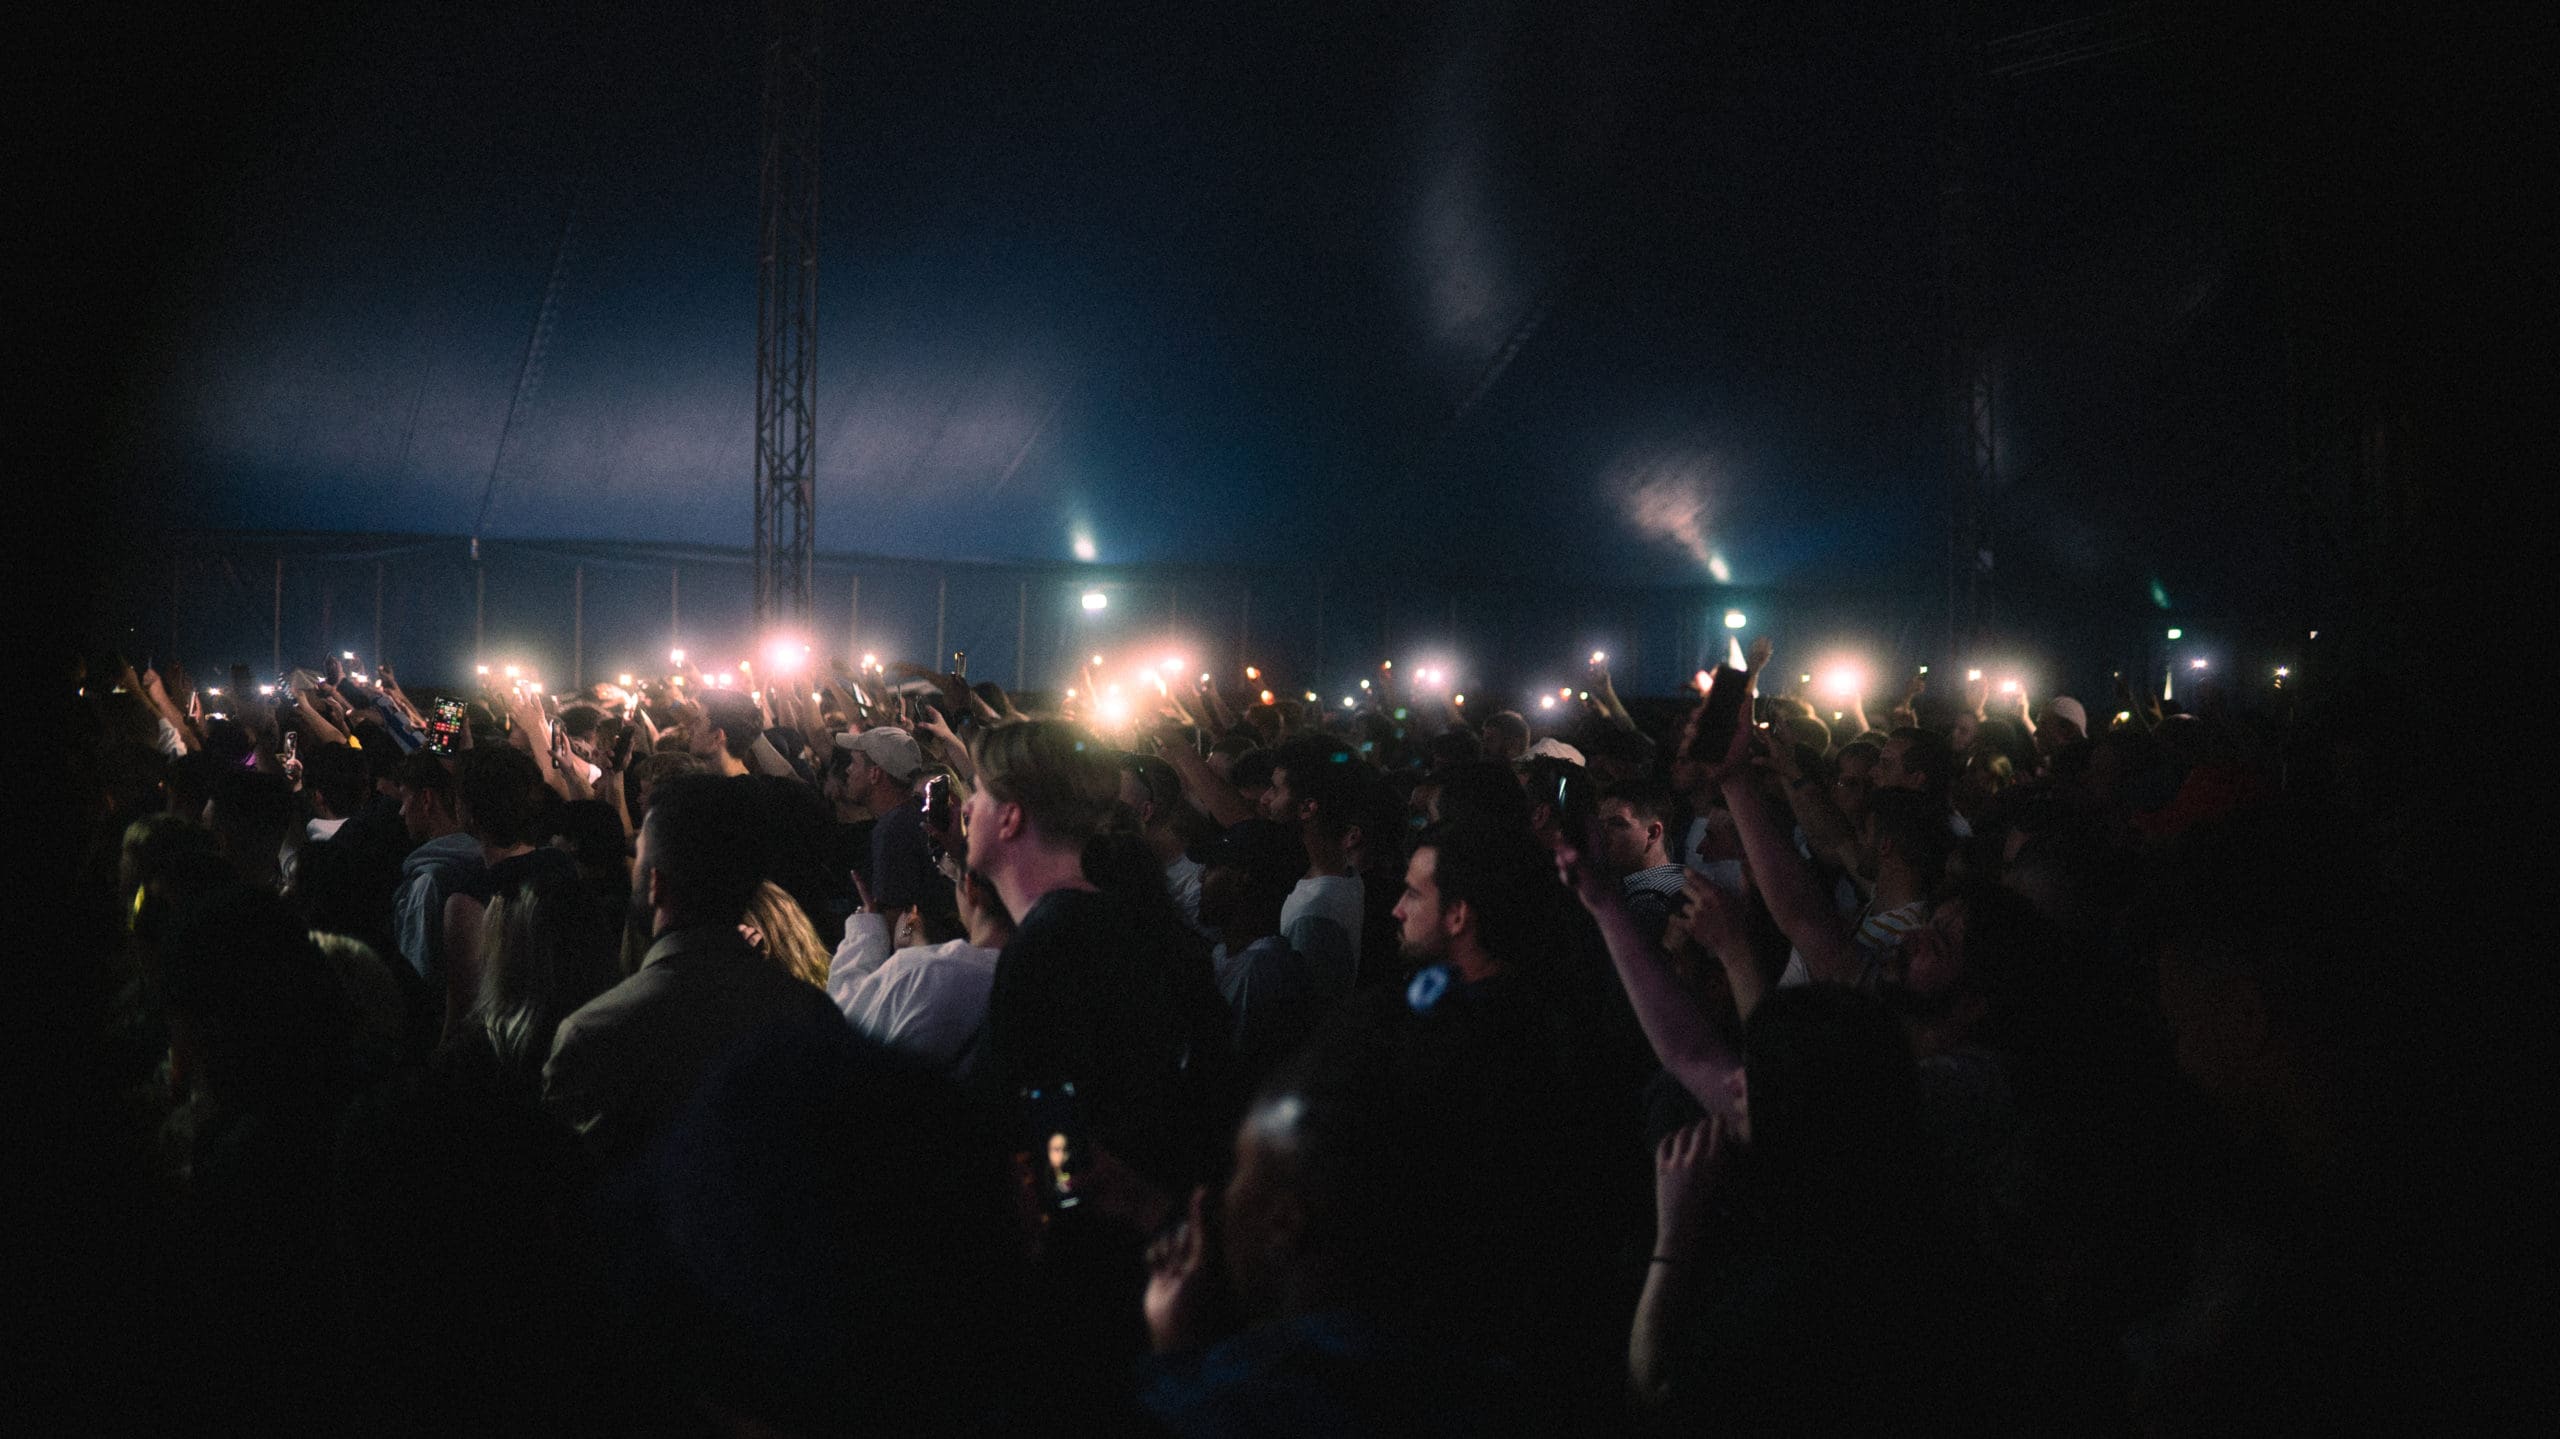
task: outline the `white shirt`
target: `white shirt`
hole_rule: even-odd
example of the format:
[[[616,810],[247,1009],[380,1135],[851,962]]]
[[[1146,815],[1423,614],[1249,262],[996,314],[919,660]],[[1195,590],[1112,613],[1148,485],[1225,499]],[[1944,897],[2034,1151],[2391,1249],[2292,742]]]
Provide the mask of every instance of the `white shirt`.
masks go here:
[[[1196,930],[1200,930],[1199,910],[1203,865],[1184,856],[1178,856],[1164,867],[1168,889],[1187,922]]]
[[[958,1073],[985,1021],[999,951],[973,945],[964,939],[891,951],[886,916],[866,911],[851,915],[829,970],[827,990],[854,1027],[886,1044]]]
[[[1319,999],[1329,1001],[1350,992],[1357,978],[1364,918],[1362,881],[1356,876],[1310,876],[1301,879],[1284,904],[1281,916],[1281,935],[1308,960],[1314,972]]]
[[[306,833],[308,840],[312,842],[318,842],[330,840],[346,822],[344,818],[332,819],[315,818],[307,822]]]

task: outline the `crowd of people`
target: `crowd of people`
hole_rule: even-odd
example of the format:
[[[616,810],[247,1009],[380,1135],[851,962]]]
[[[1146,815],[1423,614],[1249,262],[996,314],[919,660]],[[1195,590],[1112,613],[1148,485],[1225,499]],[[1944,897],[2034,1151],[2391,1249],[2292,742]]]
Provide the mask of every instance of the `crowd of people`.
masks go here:
[[[46,961],[77,971],[89,1116],[124,1257],[132,1367],[116,1403],[196,1427],[802,1432],[1496,1433],[1947,1430],[2170,1433],[2349,1425],[2408,1379],[2413,1215],[2433,1212],[2389,1157],[2408,1106],[2406,819],[2370,723],[2208,691],[2185,709],[2122,690],[2102,706],[1910,685],[1879,724],[1781,690],[1766,646],[1678,701],[1621,701],[1601,670],[1578,705],[1473,715],[1380,669],[1347,709],[1175,684],[1141,713],[1025,697],[914,664],[720,685],[696,671],[551,695],[519,675],[436,696],[346,656],[264,688],[90,662],[59,677],[55,719],[83,804],[72,930]]]

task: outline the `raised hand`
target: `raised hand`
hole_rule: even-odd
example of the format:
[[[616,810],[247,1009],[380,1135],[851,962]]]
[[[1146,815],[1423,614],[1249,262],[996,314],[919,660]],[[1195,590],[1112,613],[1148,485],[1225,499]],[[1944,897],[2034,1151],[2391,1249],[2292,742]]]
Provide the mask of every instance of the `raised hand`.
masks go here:
[[[1206,1188],[1193,1189],[1185,1220],[1150,1246],[1147,1255],[1149,1275],[1143,1306],[1154,1351],[1164,1353],[1201,1347],[1208,1341],[1215,1302],[1205,1218]]]
[[[1695,1253],[1705,1230],[1712,1196],[1732,1151],[1723,1117],[1712,1114],[1665,1136],[1656,1149],[1657,1234],[1655,1254],[1682,1259]]]

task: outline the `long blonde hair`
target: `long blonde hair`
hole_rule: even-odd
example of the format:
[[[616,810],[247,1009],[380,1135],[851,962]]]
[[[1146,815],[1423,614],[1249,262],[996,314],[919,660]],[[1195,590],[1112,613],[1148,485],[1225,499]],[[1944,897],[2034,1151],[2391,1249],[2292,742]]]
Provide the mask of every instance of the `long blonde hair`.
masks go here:
[[[824,989],[831,957],[821,944],[813,926],[795,900],[779,886],[768,880],[760,885],[742,920],[761,937],[759,948],[788,974]]]

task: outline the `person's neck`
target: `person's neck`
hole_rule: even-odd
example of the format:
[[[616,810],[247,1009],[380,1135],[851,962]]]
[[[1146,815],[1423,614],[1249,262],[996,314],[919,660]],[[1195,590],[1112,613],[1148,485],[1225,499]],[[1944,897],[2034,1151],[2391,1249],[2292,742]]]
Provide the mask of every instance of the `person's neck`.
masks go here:
[[[1646,851],[1634,872],[1639,873],[1664,867],[1673,863],[1663,845],[1657,844]]]
[[[1489,954],[1480,940],[1471,935],[1451,944],[1447,957],[1449,963],[1463,979],[1471,983],[1487,978],[1501,971],[1503,966]]]
[[[431,826],[421,843],[428,843],[442,840],[463,832],[459,823],[450,822]]]
[[[716,751],[713,760],[715,772],[722,777],[740,777],[750,773],[749,767],[722,747]]]
[[[1338,876],[1348,872],[1343,844],[1325,836],[1313,825],[1302,826],[1302,842],[1309,858],[1308,878]]]
[[[1146,832],[1146,841],[1150,850],[1161,864],[1169,866],[1183,856],[1184,846],[1178,832],[1169,823],[1151,828]]]
[[[1926,888],[1909,867],[1896,863],[1887,863],[1879,867],[1872,907],[1876,912],[1902,907],[1926,897]]]
[[[531,852],[534,846],[524,843],[502,846],[483,841],[481,847],[484,864],[493,865],[504,860]]]
[[[1018,924],[1044,896],[1062,890],[1092,890],[1096,888],[1084,874],[1080,851],[1047,843],[1021,846],[987,870],[987,875]]]
[[[874,816],[883,817],[912,798],[911,787],[884,779],[874,784],[866,793],[863,802]]]

